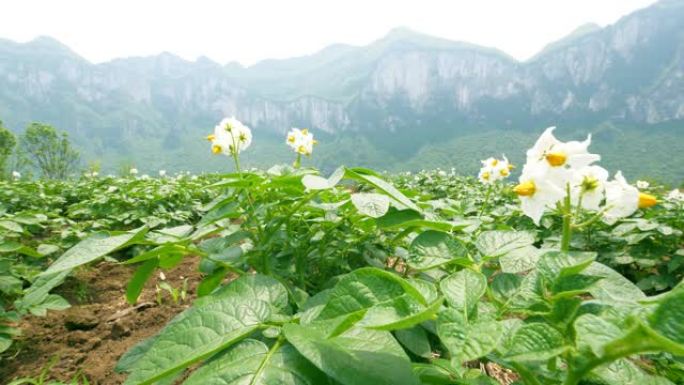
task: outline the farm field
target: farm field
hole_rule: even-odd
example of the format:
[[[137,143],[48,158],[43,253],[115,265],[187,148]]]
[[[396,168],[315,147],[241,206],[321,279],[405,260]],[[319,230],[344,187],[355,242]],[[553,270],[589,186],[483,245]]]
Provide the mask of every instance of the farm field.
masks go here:
[[[134,167],[123,176],[100,176],[91,171],[76,181],[16,180],[1,182],[0,252],[2,377],[10,384],[275,384],[644,384],[677,384],[684,380],[684,302],[683,193],[638,180],[634,187],[618,172],[611,178],[598,164],[600,156],[589,152],[590,138],[582,142],[560,142],[549,127],[529,151],[517,184],[506,182],[515,168],[505,157],[484,159],[478,177],[458,176],[451,169],[389,175],[362,168],[340,167],[328,177],[301,165],[317,144],[309,130],[292,129],[285,140],[295,154],[294,166],[279,165],[266,170],[241,170],[239,158],[252,142],[251,130],[233,118],[221,121],[207,138],[213,153],[235,163],[231,174],[139,176]]]
[[[0,182],[0,321],[1,379],[7,384],[391,384],[396,385],[437,384],[681,384],[684,380],[684,241],[684,197],[681,192],[640,181],[633,187],[618,174],[609,178],[583,142],[559,142],[548,129],[528,152],[526,165],[510,165],[505,157],[486,159],[478,176],[457,176],[449,169],[385,175],[368,169],[340,167],[329,176],[301,164],[315,149],[313,136],[305,130],[291,131],[286,142],[295,151],[295,165],[278,165],[266,170],[240,170],[239,156],[252,143],[250,130],[233,120],[221,122],[210,139],[212,152],[234,163],[235,172],[226,174],[140,176],[132,169],[124,176],[89,175],[66,181],[20,179]],[[522,172],[517,184],[507,178],[518,167]]]

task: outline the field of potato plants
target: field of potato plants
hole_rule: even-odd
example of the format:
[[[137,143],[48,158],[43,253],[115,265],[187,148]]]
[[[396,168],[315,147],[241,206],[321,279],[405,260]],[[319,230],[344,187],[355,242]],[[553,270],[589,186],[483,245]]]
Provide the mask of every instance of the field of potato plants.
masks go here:
[[[525,165],[512,165],[503,157],[486,159],[478,176],[456,176],[447,169],[390,175],[363,168],[340,167],[329,175],[303,165],[316,146],[308,130],[292,130],[285,141],[293,150],[294,165],[277,165],[268,170],[241,170],[239,156],[253,140],[248,128],[235,119],[226,119],[207,137],[216,156],[225,156],[229,174],[194,176],[184,174],[155,177],[90,175],[69,181],[20,180],[0,182],[0,377],[5,384],[312,385],[473,385],[684,384],[684,194],[642,182],[632,187],[619,172],[611,177],[600,165],[600,156],[590,153],[590,141],[559,142],[548,129],[528,151]],[[107,307],[99,306],[106,292]]]

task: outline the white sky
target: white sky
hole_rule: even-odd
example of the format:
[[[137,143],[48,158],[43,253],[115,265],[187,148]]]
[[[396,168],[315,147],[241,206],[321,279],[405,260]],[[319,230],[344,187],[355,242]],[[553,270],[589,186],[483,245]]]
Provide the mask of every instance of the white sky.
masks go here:
[[[266,58],[282,58],[310,54],[332,43],[363,45],[381,37],[394,27],[403,26],[428,34],[498,48],[519,59],[530,58],[546,44],[563,36],[582,24],[592,21],[602,26],[613,23],[626,14],[656,2],[652,0],[416,0],[375,1],[371,0],[194,0],[190,1],[118,0],[2,0],[0,4],[0,37],[23,42],[40,35],[53,36],[92,62],[102,62],[118,57],[148,55],[169,51],[192,61],[201,54],[221,63],[236,61],[247,65]]]

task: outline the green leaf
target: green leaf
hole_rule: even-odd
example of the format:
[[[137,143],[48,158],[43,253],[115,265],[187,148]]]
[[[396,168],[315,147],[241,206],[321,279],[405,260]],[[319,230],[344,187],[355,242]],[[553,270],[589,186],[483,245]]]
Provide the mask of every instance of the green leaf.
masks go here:
[[[412,314],[417,315],[425,311],[426,301],[419,291],[407,281],[390,272],[374,268],[360,268],[346,275],[338,282],[328,295],[328,302],[318,315],[317,320],[326,320],[356,314],[363,316],[368,312],[368,325],[377,328],[389,327],[404,318]],[[372,312],[368,310],[375,307],[379,308]]]
[[[439,231],[430,230],[423,232],[414,239],[410,247],[410,255],[408,262],[411,267],[417,270],[426,270],[446,264],[451,263],[455,263],[463,265],[470,265],[471,261],[467,258],[467,249],[459,242],[455,240],[447,233]]]
[[[23,233],[23,229],[21,225],[13,221],[7,220],[1,220],[0,223],[0,228],[3,228],[10,231],[18,233]]]
[[[197,288],[197,293],[198,297],[202,297],[211,294],[211,292],[219,286],[225,277],[228,272],[227,268],[219,268],[214,270],[211,274],[203,278]]]
[[[327,376],[321,372],[307,360],[303,357],[289,344],[282,345],[278,343],[271,347],[260,341],[248,339],[241,342],[218,356],[213,358],[207,363],[193,372],[183,385],[230,384],[269,385],[323,385],[329,383]]]
[[[145,284],[158,265],[158,259],[151,259],[146,261],[137,268],[132,278],[128,283],[126,291],[126,299],[131,304],[135,304],[144,287]]]
[[[592,380],[598,380],[601,384],[610,385],[676,385],[665,378],[657,376],[649,375],[628,360],[624,359],[620,359],[607,365],[600,366],[591,372],[587,379]]]
[[[45,271],[39,275],[47,275],[71,269],[91,262],[103,257],[108,254],[136,243],[143,239],[144,235],[148,230],[146,225],[137,229],[117,235],[110,235],[106,233],[97,233],[85,239],[67,251]]]
[[[531,246],[525,246],[512,250],[505,254],[499,257],[499,263],[503,272],[508,273],[519,273],[527,271],[535,267],[540,257],[543,252],[535,247],[530,245]]]
[[[421,214],[422,211],[419,207],[392,185],[375,175],[371,175],[361,168],[345,169],[345,176],[351,179],[359,180],[367,183],[386,194],[400,204]]]
[[[440,313],[437,322],[437,332],[440,338],[451,354],[460,361],[464,362],[477,359],[488,354],[496,349],[500,342],[503,334],[504,328],[500,322],[496,321],[487,321],[472,323],[468,323],[460,312],[455,309],[446,309]]]
[[[530,323],[519,327],[508,345],[510,347],[506,352],[504,357],[506,360],[522,362],[533,361],[544,361],[559,355],[566,351],[568,347],[564,346],[563,337],[557,330],[546,324],[540,323]]]
[[[603,349],[605,345],[622,336],[624,333],[618,326],[596,315],[590,314],[584,314],[576,319],[574,326],[575,331],[577,348],[581,351],[590,351],[598,357],[602,356],[604,353]]]
[[[196,301],[195,306],[182,313],[173,320],[160,332],[135,365],[125,383],[127,385],[137,385],[150,384],[194,363],[209,357],[251,334],[271,318],[273,305],[260,299],[266,293],[271,293],[272,287],[260,287],[262,282],[273,285],[273,279],[264,277],[264,279],[243,280],[235,289],[225,291],[215,298],[205,297],[205,301]],[[279,291],[286,291],[282,286]]]
[[[419,381],[413,374],[410,361],[402,349],[389,332],[355,328],[350,329],[340,335],[328,338],[318,329],[292,324],[285,324],[283,330],[284,334],[288,341],[305,357],[322,371],[342,384],[349,385],[369,384],[378,385],[420,385]]]
[[[345,174],[345,167],[340,167],[335,170],[329,178],[324,178],[319,176],[313,175],[306,175],[302,177],[301,181],[305,188],[311,190],[319,190],[328,189],[332,188],[338,184]]]
[[[612,305],[616,303],[635,303],[646,298],[645,294],[634,284],[619,273],[607,266],[597,262],[594,262],[582,272],[585,274],[604,278],[594,284],[589,290],[590,294],[596,299]]]
[[[420,326],[417,325],[412,328],[397,330],[394,333],[397,340],[412,353],[423,358],[432,358],[432,351],[426,330]]]
[[[357,325],[360,326],[373,329],[384,330],[395,330],[409,328],[428,320],[432,319],[440,308],[443,302],[443,298],[439,298],[427,307],[424,306],[414,298],[409,296],[402,296],[393,301],[389,304],[375,306],[368,309],[363,318]]]
[[[222,202],[218,204],[210,211],[206,214],[202,218],[197,225],[198,228],[211,224],[223,219],[230,218],[237,218],[240,216],[240,212],[237,201],[231,197]]]
[[[657,333],[682,346],[684,350],[684,288],[680,288],[675,289],[663,298],[654,312],[649,318],[649,324]]]
[[[22,298],[15,301],[15,306],[19,311],[24,312],[28,311],[32,307],[37,306],[45,301],[49,294],[50,290],[61,284],[71,271],[67,270],[61,272],[52,274],[39,276],[28,289],[27,288]]]
[[[389,208],[390,202],[389,198],[386,195],[373,193],[357,193],[351,195],[351,200],[356,209],[362,214],[374,218],[379,218],[386,214]]]
[[[482,255],[491,258],[500,256],[519,248],[531,245],[534,243],[534,235],[532,232],[524,231],[510,231],[493,230],[482,232],[478,237],[475,243],[475,245]]]
[[[457,309],[463,313],[466,319],[471,318],[471,314],[474,314],[477,304],[482,296],[485,292],[487,287],[487,282],[486,278],[483,274],[468,269],[464,269],[444,279],[440,283],[440,288],[450,306]]]
[[[12,241],[5,241],[0,244],[0,253],[18,253],[32,257],[37,258],[43,257],[43,255],[35,250],[27,246],[25,246],[18,242]]]
[[[542,255],[537,265],[540,273],[549,279],[554,279],[558,277],[565,277],[578,274],[591,265],[596,258],[597,253],[591,252],[571,252],[549,251]]]
[[[31,314],[38,316],[45,316],[48,310],[64,310],[70,307],[70,305],[67,300],[60,296],[55,294],[49,294],[42,302],[36,305],[32,306],[28,308]]]

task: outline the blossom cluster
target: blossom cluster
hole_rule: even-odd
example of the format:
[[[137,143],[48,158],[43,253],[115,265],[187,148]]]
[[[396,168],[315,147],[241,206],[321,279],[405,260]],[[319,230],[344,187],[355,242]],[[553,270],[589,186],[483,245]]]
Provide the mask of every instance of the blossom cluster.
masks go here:
[[[655,205],[657,201],[652,195],[640,193],[638,189],[627,182],[619,170],[609,182],[609,172],[594,163],[600,160],[600,155],[589,153],[588,148],[591,142],[590,134],[584,141],[561,142],[553,134],[554,127],[549,127],[539,138],[532,148],[527,151],[527,159],[517,186],[513,189],[520,199],[523,212],[537,224],[546,210],[553,209],[558,203],[567,199],[574,206],[587,210],[600,212],[607,223],[613,223],[618,219],[632,215],[637,209]]]
[[[213,134],[206,136],[212,145],[211,149],[214,154],[218,154],[222,153],[231,156],[235,156],[249,147],[252,141],[252,134],[250,129],[234,117],[230,117],[222,120],[219,124],[215,126]]]
[[[225,118],[214,128],[214,132],[206,137],[211,143],[211,149],[214,154],[223,154],[231,156],[236,156],[250,146],[252,141],[252,132],[249,128],[234,117]],[[313,153],[313,148],[318,142],[313,138],[313,134],[307,129],[292,128],[288,133],[286,139],[286,144],[292,148],[298,155],[305,155],[309,156]]]
[[[292,128],[288,134],[287,133],[286,144],[289,146],[298,154],[310,156],[312,154],[314,145],[317,144],[317,141],[313,139],[313,135],[308,129],[304,129]]]
[[[503,155],[503,159],[498,159],[490,157],[482,162],[482,167],[479,172],[478,177],[481,183],[490,185],[498,181],[506,178],[510,176],[510,172],[513,168],[513,165],[509,163],[508,159]]]

